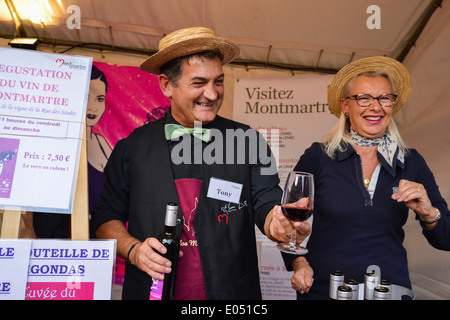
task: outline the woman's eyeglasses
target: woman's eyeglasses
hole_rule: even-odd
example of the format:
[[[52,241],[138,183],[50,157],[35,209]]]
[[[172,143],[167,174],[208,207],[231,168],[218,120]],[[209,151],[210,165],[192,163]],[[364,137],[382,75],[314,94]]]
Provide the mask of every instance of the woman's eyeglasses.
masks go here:
[[[383,107],[391,107],[394,103],[397,97],[397,95],[393,94],[386,94],[375,97],[369,94],[356,94],[358,95],[354,95],[346,97],[346,99],[350,99],[355,100],[360,107],[368,107],[372,105],[374,101],[374,100],[378,100],[379,104]]]

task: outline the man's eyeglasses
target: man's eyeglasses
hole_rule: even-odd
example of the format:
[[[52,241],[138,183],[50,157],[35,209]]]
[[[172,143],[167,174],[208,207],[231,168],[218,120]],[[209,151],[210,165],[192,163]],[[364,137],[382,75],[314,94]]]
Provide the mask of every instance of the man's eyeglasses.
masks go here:
[[[350,99],[355,100],[360,107],[368,107],[372,105],[375,99],[378,100],[379,104],[383,107],[391,107],[394,103],[397,97],[397,95],[393,94],[386,94],[375,97],[369,94],[356,94],[358,95],[354,95],[346,97],[346,99]]]

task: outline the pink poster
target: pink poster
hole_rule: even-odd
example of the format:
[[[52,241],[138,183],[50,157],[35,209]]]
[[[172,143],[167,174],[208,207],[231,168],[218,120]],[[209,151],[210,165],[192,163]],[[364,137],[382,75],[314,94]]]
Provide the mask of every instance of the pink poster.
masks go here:
[[[98,62],[94,62],[93,65],[91,79],[90,96],[88,101],[87,116],[87,122],[92,128],[93,133],[103,136],[112,148],[117,142],[117,141],[127,136],[136,128],[146,123],[160,118],[166,114],[170,101],[164,96],[160,90],[157,76],[142,71],[137,67],[121,66]]]
[[[121,66],[94,61],[92,69],[86,118],[87,128],[88,171],[89,183],[89,196],[90,210],[94,207],[104,181],[103,170],[111,152],[118,140],[125,138],[136,128],[165,116],[168,111],[170,103],[169,99],[164,96],[160,90],[157,76],[142,71],[137,67]],[[117,257],[114,268],[115,284],[121,285],[123,281],[125,262]]]

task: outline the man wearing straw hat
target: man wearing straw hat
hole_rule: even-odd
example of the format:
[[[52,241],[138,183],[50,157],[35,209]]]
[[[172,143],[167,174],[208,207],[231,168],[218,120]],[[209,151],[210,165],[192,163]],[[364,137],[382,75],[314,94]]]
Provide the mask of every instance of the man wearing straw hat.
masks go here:
[[[175,299],[261,299],[254,224],[262,231],[270,229],[275,235],[286,236],[291,230],[291,223],[273,218],[271,209],[280,202],[281,194],[277,172],[262,173],[274,159],[261,136],[247,126],[216,115],[223,102],[224,88],[223,66],[238,56],[240,47],[230,41],[217,37],[207,28],[198,27],[178,30],[160,40],[158,52],[147,59],[141,66],[142,70],[159,75],[160,89],[171,101],[171,108],[167,117],[138,128],[127,138],[118,142],[105,169],[106,182],[91,220],[98,238],[117,239],[117,254],[127,260],[123,292],[123,299],[148,299],[152,279],[163,280],[164,274],[172,271],[170,261],[161,256],[166,248],[155,238],[163,231],[166,202],[175,202],[180,205],[176,230],[181,239],[180,246],[182,253],[177,266],[175,288]],[[248,142],[239,146],[233,145],[230,164],[229,145],[235,141],[226,134],[231,131],[259,138],[256,145]],[[223,159],[211,162],[203,157],[213,147],[215,156],[222,155]],[[300,240],[309,233],[309,226],[306,222],[301,230]],[[269,151],[260,160],[257,148]],[[242,156],[246,161],[238,163],[237,158]],[[258,159],[252,163],[253,156],[258,153]]]

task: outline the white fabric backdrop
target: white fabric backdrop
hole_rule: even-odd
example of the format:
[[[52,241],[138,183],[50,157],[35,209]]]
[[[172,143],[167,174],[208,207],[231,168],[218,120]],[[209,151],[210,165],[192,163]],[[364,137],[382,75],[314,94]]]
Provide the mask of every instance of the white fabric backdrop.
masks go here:
[[[450,117],[450,6],[447,5],[437,11],[425,29],[416,45],[404,62],[410,71],[413,79],[413,87],[411,97],[409,102],[396,118],[400,130],[408,145],[417,149],[424,157],[434,174],[443,196],[450,204],[450,132],[449,127]],[[405,229],[407,234],[405,245],[409,254],[409,262],[412,282],[418,299],[450,299],[450,253],[436,250],[429,245],[421,234],[420,226],[411,217]]]

